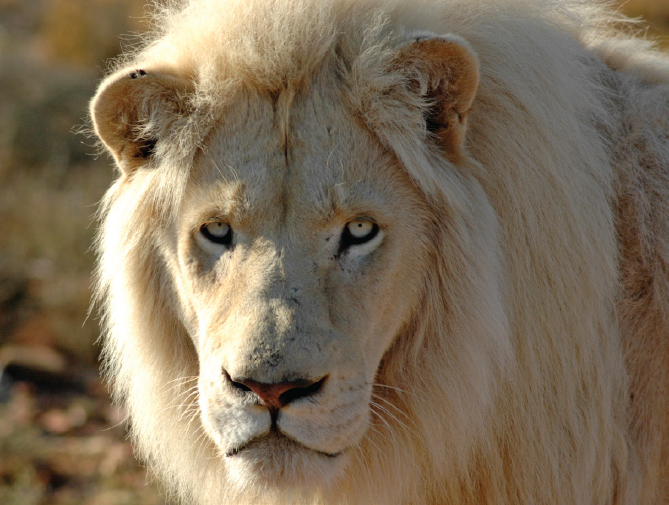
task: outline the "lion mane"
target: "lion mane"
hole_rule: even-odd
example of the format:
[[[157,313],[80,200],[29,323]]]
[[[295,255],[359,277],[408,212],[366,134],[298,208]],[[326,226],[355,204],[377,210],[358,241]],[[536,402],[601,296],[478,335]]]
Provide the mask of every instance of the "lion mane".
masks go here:
[[[629,35],[634,26],[601,4],[539,0],[195,0],[161,4],[152,13],[153,29],[140,45],[117,62],[90,105],[95,131],[118,164],[119,176],[101,204],[97,296],[104,324],[103,368],[118,402],[126,408],[136,451],[159,477],[168,496],[186,503],[525,504],[669,504],[669,61],[647,42]],[[221,260],[206,259],[228,255],[222,232],[237,233],[241,225],[209,216],[192,230],[179,227],[208,198],[192,196],[208,185],[229,184],[238,174],[248,187],[262,182],[240,173],[247,158],[276,163],[268,138],[281,131],[280,161],[311,145],[330,146],[303,184],[328,185],[328,196],[357,181],[327,179],[338,167],[352,162],[343,151],[356,149],[372,192],[394,188],[383,205],[400,217],[387,225],[354,215],[341,223],[379,231],[378,245],[331,253],[346,297],[332,289],[301,298],[296,287],[292,305],[274,299],[272,322],[258,315],[258,332],[244,331],[269,302],[240,313],[244,294],[290,258],[277,253],[229,288]],[[228,398],[248,398],[261,381],[284,387],[277,370],[310,365],[336,344],[302,337],[298,353],[283,336],[300,331],[300,314],[321,301],[331,315],[312,318],[348,335],[371,319],[380,322],[367,334],[389,335],[361,360],[372,375],[349,391],[366,410],[348,424],[363,427],[337,441],[342,426],[322,437],[316,430],[349,412],[328,396],[345,372],[307,387],[293,379],[298,401],[276,412],[273,423],[292,422],[320,449],[305,456],[283,439],[244,452],[227,440],[247,428],[244,421],[215,421],[229,415]],[[242,380],[229,373],[230,390],[213,389],[209,361],[214,354],[231,371],[242,356],[269,380]],[[401,280],[362,275],[385,257]],[[412,237],[414,249],[388,256],[397,229]],[[276,116],[313,100],[282,123],[268,124],[253,103]],[[276,206],[300,209],[309,205],[284,198]],[[314,417],[307,424],[292,416],[301,408]],[[321,133],[321,116],[339,126]],[[212,222],[222,230],[221,238],[204,229]],[[222,154],[242,152],[229,167]],[[250,412],[266,411],[248,399]],[[291,142],[292,127],[303,136]],[[316,117],[301,128],[301,117]]]

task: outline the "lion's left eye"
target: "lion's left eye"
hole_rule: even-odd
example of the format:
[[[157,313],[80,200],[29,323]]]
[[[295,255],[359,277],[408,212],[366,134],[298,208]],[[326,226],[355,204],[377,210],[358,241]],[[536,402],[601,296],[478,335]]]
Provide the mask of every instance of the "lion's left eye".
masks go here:
[[[232,229],[227,223],[221,222],[212,222],[204,225],[200,228],[200,232],[208,241],[228,247],[230,247],[232,240]]]
[[[341,250],[343,250],[353,245],[363,244],[372,240],[379,233],[379,228],[377,224],[371,221],[361,220],[356,220],[348,223],[345,227],[342,235]]]

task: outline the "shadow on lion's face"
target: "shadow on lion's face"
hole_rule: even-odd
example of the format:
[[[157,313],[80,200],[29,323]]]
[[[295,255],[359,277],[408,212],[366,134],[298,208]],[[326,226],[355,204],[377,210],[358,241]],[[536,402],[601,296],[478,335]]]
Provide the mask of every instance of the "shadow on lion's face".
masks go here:
[[[424,280],[420,265],[426,262],[429,221],[423,197],[390,153],[334,100],[314,87],[307,92],[285,93],[276,97],[246,94],[225,111],[221,125],[211,135],[207,150],[196,160],[175,229],[165,231],[164,255],[171,258],[171,274],[178,288],[182,321],[190,334],[199,359],[199,404],[206,435],[214,441],[231,475],[244,482],[251,480],[292,486],[314,481],[314,473],[329,481],[341,471],[369,427],[371,391],[382,356],[419,302]]]

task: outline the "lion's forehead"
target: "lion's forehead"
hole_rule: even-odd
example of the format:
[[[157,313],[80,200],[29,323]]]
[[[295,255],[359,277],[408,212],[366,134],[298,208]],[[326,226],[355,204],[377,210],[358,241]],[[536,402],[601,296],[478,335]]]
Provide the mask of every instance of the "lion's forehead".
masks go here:
[[[228,108],[224,113],[218,128],[210,137],[203,156],[199,159],[192,182],[201,205],[216,205],[228,208],[241,219],[243,214],[249,221],[282,224],[289,219],[328,222],[343,212],[354,216],[387,206],[393,192],[409,183],[393,164],[377,140],[350,116],[343,105],[336,97],[326,97],[321,90],[296,94],[288,90],[289,97],[265,95],[246,97]]]

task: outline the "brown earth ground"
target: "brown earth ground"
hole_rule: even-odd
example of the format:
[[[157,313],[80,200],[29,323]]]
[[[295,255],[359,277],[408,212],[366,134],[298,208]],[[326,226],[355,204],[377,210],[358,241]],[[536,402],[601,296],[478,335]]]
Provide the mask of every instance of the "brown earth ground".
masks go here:
[[[99,327],[95,313],[87,317],[90,295],[90,278],[94,257],[89,251],[94,232],[93,214],[97,203],[114,176],[109,159],[104,155],[97,157],[92,140],[73,133],[81,129],[86,107],[107,59],[117,55],[122,43],[132,44],[132,36],[120,40],[116,34],[142,32],[144,0],[0,0],[0,253],[0,505],[45,505],[68,504],[99,505],[161,504],[165,501],[143,467],[136,463],[124,429],[124,413],[112,405],[97,369]],[[620,6],[623,12],[650,22],[646,33],[669,49],[669,0],[630,0]]]

